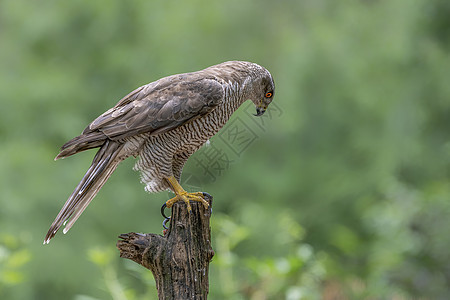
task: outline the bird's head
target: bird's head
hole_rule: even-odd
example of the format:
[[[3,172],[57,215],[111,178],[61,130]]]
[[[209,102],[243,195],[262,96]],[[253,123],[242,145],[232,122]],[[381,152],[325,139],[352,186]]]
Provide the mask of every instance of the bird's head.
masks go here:
[[[230,83],[236,83],[239,88],[238,90],[235,85],[231,88],[239,91],[242,93],[240,99],[245,101],[250,99],[255,105],[256,109],[256,113],[255,116],[262,116],[273,99],[275,87],[273,79],[269,71],[263,67],[255,63],[243,61],[229,61],[208,68],[204,70],[211,74],[221,78]]]
[[[260,67],[261,69],[257,74],[259,75],[253,80],[253,84],[252,91],[250,94],[250,98],[255,105],[256,109],[256,113],[255,116],[262,116],[265,112],[269,105],[272,101],[274,96],[275,87],[273,79],[269,71],[262,67]]]

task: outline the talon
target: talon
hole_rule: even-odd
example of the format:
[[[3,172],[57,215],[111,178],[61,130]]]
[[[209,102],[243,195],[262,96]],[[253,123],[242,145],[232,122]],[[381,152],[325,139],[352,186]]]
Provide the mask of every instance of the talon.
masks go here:
[[[171,217],[166,216],[165,213],[165,208],[167,207],[166,203],[164,203],[161,208],[161,213],[164,218],[163,223],[162,221],[162,225],[164,229],[163,231],[164,235],[165,235],[165,234],[168,230],[167,225],[166,227],[167,222],[169,222],[171,218]]]
[[[169,208],[173,206],[173,204],[179,201],[182,201],[186,203],[187,209],[190,213],[192,211],[191,204],[190,206],[190,201],[192,201],[201,202],[203,206],[204,206],[206,210],[209,206],[209,203],[205,200],[203,198],[203,193],[199,192],[191,193],[183,192],[185,193],[181,193],[170,199],[165,203],[165,207]]]
[[[161,208],[161,215],[166,219],[170,219],[170,217],[167,217],[165,214],[165,208],[167,207],[166,203],[164,203]]]
[[[167,222],[169,222],[171,218],[170,217],[166,217],[162,223],[163,228],[166,230],[168,230],[168,227],[166,226]]]
[[[209,204],[204,198],[206,193],[200,192],[189,193],[184,190],[178,182],[173,176],[169,176],[167,180],[171,186],[173,191],[175,192],[176,196],[168,200],[165,204],[166,207],[170,208],[175,202],[182,201],[186,203],[187,208],[188,212],[191,212],[192,210],[190,203],[190,201],[194,201],[201,202],[205,208],[206,209],[208,209],[209,205]]]

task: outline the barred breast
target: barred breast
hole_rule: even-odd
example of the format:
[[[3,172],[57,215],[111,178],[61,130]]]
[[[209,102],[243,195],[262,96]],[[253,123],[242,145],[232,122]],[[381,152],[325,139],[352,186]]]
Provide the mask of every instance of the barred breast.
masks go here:
[[[245,98],[238,89],[237,85],[227,84],[225,87],[225,100],[212,111],[206,115],[195,119],[173,130],[157,135],[144,135],[140,140],[142,144],[138,154],[139,157],[133,169],[141,173],[141,180],[145,185],[145,190],[149,192],[157,192],[168,190],[169,186],[165,178],[173,175],[178,181],[180,180],[182,169],[188,158],[221,129],[229,119],[234,111],[245,101]]]

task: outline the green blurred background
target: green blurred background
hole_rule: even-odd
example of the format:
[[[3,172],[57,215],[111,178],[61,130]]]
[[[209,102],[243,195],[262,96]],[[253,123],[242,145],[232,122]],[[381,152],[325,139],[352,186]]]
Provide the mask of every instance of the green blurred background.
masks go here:
[[[445,0],[243,1],[39,1],[7,0],[0,1],[0,206],[0,299],[156,299],[152,273],[129,261],[119,258],[115,245],[118,235],[129,231],[160,232],[162,219],[158,210],[169,193],[146,195],[130,158],[121,165],[67,236],[61,233],[47,246],[41,245],[48,227],[90,164],[94,150],[57,162],[52,161],[62,144],[80,133],[87,124],[133,89],[164,76],[197,70],[228,60],[249,60],[269,68],[276,82],[276,97],[265,118],[258,120],[251,116],[248,102],[239,110],[223,133],[244,129],[242,140],[226,134],[217,136],[188,162],[183,178],[185,186],[206,190],[215,197],[212,227],[215,255],[210,270],[210,299],[448,299],[450,292],[450,1]],[[211,148],[221,154],[212,161]]]

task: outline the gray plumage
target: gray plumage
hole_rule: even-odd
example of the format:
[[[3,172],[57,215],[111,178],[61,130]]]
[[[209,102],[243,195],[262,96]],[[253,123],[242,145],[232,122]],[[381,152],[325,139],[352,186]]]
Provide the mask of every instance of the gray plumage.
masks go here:
[[[258,116],[262,115],[272,100],[274,91],[274,83],[271,75],[265,68],[253,63],[238,61],[229,61],[197,72],[181,74],[166,77],[138,88],[123,98],[113,107],[98,117],[78,136],[64,144],[55,159],[64,158],[88,149],[100,148],[86,174],[66,202],[48,231],[43,244],[48,243],[65,221],[64,234],[70,229],[121,161],[130,156],[139,157],[134,168],[141,172],[141,178],[147,192],[157,192],[173,188],[166,179],[173,175],[179,183],[183,166],[189,157],[224,126],[234,111],[247,99],[252,100],[256,107]]]

